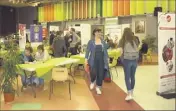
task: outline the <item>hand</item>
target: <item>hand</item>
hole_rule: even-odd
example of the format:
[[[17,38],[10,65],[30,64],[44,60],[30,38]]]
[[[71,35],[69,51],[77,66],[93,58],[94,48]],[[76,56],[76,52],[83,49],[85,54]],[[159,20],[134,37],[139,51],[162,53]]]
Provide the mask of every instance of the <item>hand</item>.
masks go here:
[[[87,65],[88,64],[88,60],[85,60],[85,63],[83,64]]]

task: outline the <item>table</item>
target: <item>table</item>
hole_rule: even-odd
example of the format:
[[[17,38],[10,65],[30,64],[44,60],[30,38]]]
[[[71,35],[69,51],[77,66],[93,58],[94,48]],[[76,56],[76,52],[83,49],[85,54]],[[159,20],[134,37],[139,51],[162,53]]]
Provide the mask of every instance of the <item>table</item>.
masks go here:
[[[121,55],[120,49],[109,49],[108,52],[109,57],[116,57],[114,56],[120,57]]]
[[[121,55],[121,53],[119,49],[112,49],[108,50],[108,53],[109,57],[113,57],[116,56],[120,57]],[[84,64],[85,60],[85,54],[80,54],[76,55],[70,56],[70,58],[79,59],[80,60],[79,64]]]
[[[79,59],[80,60],[78,64],[84,64],[85,62],[85,54],[83,52],[82,54],[74,55],[70,56],[70,58],[77,59]]]
[[[52,70],[53,67],[61,66],[69,64],[71,64],[70,67],[70,72],[71,70],[72,64],[77,63],[75,62],[79,62],[79,60],[78,59],[74,59],[68,58],[62,57],[64,58],[57,58],[51,59],[45,62],[39,62],[31,64],[20,64],[18,65],[20,70],[21,69],[25,72],[23,73],[25,76],[26,79],[28,77],[26,73],[26,71],[32,72],[29,74],[30,82],[31,84],[32,82],[32,78],[35,74],[38,77],[42,78],[45,74]],[[33,85],[31,85],[34,96],[35,99],[36,97],[36,93],[34,89]],[[74,81],[75,84],[75,80],[74,78],[71,74],[71,71],[70,74],[72,77]],[[22,86],[21,91],[23,91],[24,86]]]

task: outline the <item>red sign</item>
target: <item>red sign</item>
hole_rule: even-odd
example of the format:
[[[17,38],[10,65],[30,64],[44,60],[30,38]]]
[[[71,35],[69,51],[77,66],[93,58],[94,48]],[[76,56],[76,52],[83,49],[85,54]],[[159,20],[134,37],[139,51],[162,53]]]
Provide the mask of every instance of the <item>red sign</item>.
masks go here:
[[[42,31],[44,32],[42,33],[43,35],[42,34],[43,38],[46,38],[47,36],[47,28],[43,28]]]

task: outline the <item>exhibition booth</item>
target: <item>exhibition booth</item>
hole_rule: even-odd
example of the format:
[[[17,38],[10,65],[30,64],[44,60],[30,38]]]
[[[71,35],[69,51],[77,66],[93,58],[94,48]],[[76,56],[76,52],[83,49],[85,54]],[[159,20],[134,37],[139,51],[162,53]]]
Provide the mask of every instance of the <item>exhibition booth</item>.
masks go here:
[[[124,29],[128,27],[132,29],[134,36],[138,37],[140,44],[138,48],[140,50],[143,44],[143,41],[148,44],[148,49],[147,53],[142,55],[143,60],[139,65],[136,77],[137,85],[141,82],[148,84],[148,86],[140,86],[138,85],[136,90],[137,94],[144,93],[146,97],[151,96],[156,104],[156,109],[163,105],[156,102],[159,100],[166,102],[165,98],[175,98],[176,57],[176,41],[175,32],[176,28],[175,23],[175,0],[155,0],[157,1],[143,0],[138,1],[132,0],[76,0],[66,1],[62,0],[56,3],[43,3],[37,6],[38,23],[32,24],[27,29],[27,24],[23,23],[18,23],[18,35],[11,38],[8,43],[10,44],[11,39],[19,39],[18,45],[19,47],[15,49],[12,42],[10,49],[6,49],[6,43],[4,38],[1,38],[0,49],[0,58],[6,62],[2,62],[2,68],[5,63],[5,77],[1,81],[0,109],[6,110],[6,103],[14,104],[11,102],[18,100],[15,104],[22,103],[23,99],[25,96],[30,98],[34,97],[35,99],[40,98],[35,102],[45,104],[41,102],[47,98],[46,102],[56,101],[52,104],[58,103],[61,104],[62,98],[58,102],[56,98],[61,96],[73,102],[66,101],[61,107],[69,107],[64,104],[80,104],[82,106],[88,102],[81,103],[76,98],[90,99],[95,98],[95,104],[97,103],[97,109],[105,110],[99,99],[93,92],[89,92],[89,82],[90,78],[85,69],[85,55],[88,43],[93,37],[93,30],[97,28],[101,29],[102,37],[108,44],[107,40],[111,40],[114,45],[113,47],[108,48],[109,62],[109,68],[110,82],[105,81],[105,85],[104,89],[110,92],[102,92],[106,95],[112,96],[110,90],[119,93],[121,90],[124,97],[126,91],[125,87],[124,78],[123,66],[121,62],[121,52],[118,46],[123,34]],[[79,46],[81,49],[79,53],[72,55],[70,51],[65,57],[56,58],[52,56],[53,52],[53,48],[49,43],[51,34],[60,31],[64,32],[63,36],[65,37],[68,32],[70,33],[71,28],[74,28],[77,34],[79,35],[81,44]],[[35,61],[28,64],[17,63],[9,58],[16,56],[20,53],[23,54],[26,47],[31,46],[34,54],[38,51],[37,48],[40,44],[44,45],[44,49],[51,55],[46,61]],[[26,90],[25,84],[20,84],[21,80],[20,76],[25,76],[31,83],[34,77],[42,78],[44,81],[44,88],[39,90],[32,84],[28,84],[30,90]],[[138,108],[136,109],[131,105],[128,110],[134,109],[135,110],[144,109],[143,110],[155,108],[155,106],[149,105],[145,105],[146,102],[137,96],[135,102],[130,104],[139,104]],[[53,86],[59,81],[59,83],[68,82],[68,90],[69,98],[62,95],[67,95],[64,85],[57,87]],[[150,93],[140,90],[140,88],[149,87],[151,81],[151,87],[155,86]],[[119,99],[114,97],[108,98],[102,100],[103,101],[107,100],[112,105],[114,101],[109,99]],[[89,106],[82,107],[79,109],[90,108],[91,111],[96,108]],[[147,73],[152,73],[156,77],[148,77]],[[109,88],[116,85],[119,89],[114,90]],[[18,72],[14,74],[9,74],[12,72],[18,70]],[[9,91],[14,92],[10,98]],[[58,93],[53,94],[54,89],[56,89]],[[41,107],[39,108],[34,108],[34,110],[42,109]],[[78,86],[84,90],[84,92],[78,88]],[[20,110],[20,104],[16,109]],[[14,90],[8,89],[14,87]],[[14,110],[15,106],[10,109]],[[173,104],[170,108],[173,109]],[[148,99],[145,100],[150,103]],[[13,67],[11,71],[10,67]],[[20,96],[23,96],[22,100]],[[113,107],[110,104],[109,107]],[[166,110],[169,107],[165,107]],[[162,96],[164,99],[161,100]],[[79,97],[77,92],[79,92]]]

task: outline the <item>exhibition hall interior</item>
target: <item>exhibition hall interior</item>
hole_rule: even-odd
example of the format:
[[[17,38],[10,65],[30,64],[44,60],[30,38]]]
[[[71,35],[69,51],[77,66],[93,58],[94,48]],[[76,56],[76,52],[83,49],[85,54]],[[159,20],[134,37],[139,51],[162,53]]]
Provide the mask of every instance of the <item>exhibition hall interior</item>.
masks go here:
[[[175,22],[175,0],[0,0],[0,110],[121,110],[176,110],[176,88],[175,90],[176,83],[175,79],[176,73],[176,41],[175,33],[176,29]]]

